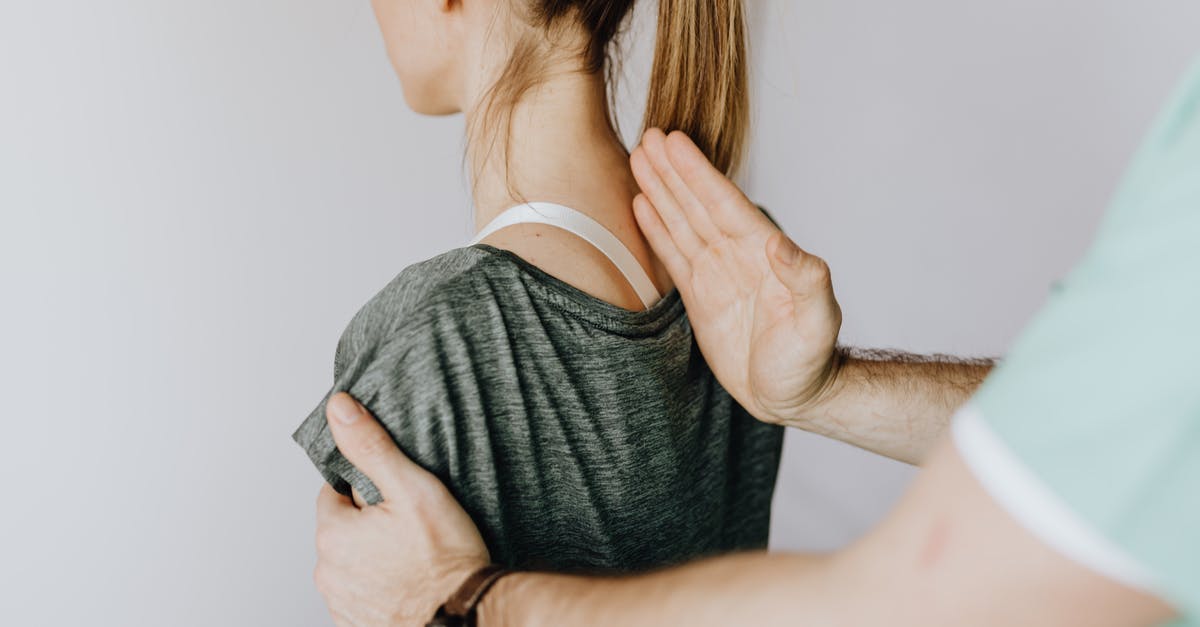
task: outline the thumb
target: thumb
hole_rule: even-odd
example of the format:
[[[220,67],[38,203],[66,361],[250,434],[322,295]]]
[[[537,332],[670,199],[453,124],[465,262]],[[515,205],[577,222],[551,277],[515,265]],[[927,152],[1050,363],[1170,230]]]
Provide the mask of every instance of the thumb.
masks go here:
[[[340,392],[330,398],[326,406],[327,422],[339,450],[357,469],[366,475],[379,490],[385,501],[401,497],[413,481],[426,480],[430,474],[410,460],[399,448],[390,435],[361,404],[348,394]]]
[[[831,280],[829,268],[824,260],[801,249],[781,231],[772,235],[767,241],[766,252],[769,263],[778,280],[788,289],[797,305],[816,297],[823,296],[829,291]]]

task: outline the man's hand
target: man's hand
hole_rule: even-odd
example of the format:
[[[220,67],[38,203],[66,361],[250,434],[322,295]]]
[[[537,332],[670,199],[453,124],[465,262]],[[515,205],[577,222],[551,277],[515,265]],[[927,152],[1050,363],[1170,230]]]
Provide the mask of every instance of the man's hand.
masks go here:
[[[748,411],[760,420],[806,429],[907,463],[920,463],[945,430],[953,411],[968,399],[993,366],[991,360],[964,360],[942,356],[926,357],[895,352],[837,350],[842,313],[833,292],[827,263],[799,249],[727,178],[713,167],[687,136],[676,131],[668,137],[651,128],[631,156],[631,166],[644,193],[634,200],[635,214],[643,233],[673,278],[688,311],[697,342],[719,382]]]
[[[327,485],[322,487],[317,504],[317,564],[313,578],[338,626],[424,625],[471,573],[489,563],[489,554],[475,525],[439,480],[407,458],[373,417],[349,395],[340,392],[327,403],[327,420],[341,452],[378,487],[384,499],[379,505],[362,508]]]
[[[762,421],[777,423],[796,422],[818,403],[836,378],[838,362],[835,350],[842,314],[833,292],[829,270],[824,260],[800,250],[726,177],[716,170],[687,136],[676,131],[668,137],[657,129],[650,129],[631,156],[631,165],[643,192],[634,202],[635,215],[647,239],[672,276],[687,309],[698,344],[719,381],[742,406]]]

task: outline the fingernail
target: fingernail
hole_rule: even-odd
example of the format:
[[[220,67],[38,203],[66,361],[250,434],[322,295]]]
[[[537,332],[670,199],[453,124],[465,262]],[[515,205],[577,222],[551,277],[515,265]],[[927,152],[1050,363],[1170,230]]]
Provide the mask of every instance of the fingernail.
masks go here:
[[[778,255],[781,261],[789,266],[794,265],[799,255],[799,249],[790,239],[784,238],[778,250]]]
[[[353,424],[358,418],[360,414],[359,404],[346,394],[338,394],[331,398],[329,402],[329,409],[335,419],[339,422],[346,425]]]

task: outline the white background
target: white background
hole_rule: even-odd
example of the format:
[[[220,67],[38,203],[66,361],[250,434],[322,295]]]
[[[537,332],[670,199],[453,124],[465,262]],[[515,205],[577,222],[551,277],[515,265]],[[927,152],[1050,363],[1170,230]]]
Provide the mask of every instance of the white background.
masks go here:
[[[0,378],[5,406],[0,555],[0,623],[19,625],[328,625],[311,581],[313,509],[319,478],[288,435],[328,389],[336,337],[358,307],[405,265],[464,243],[470,220],[461,156],[462,119],[425,119],[406,110],[365,1],[208,0],[202,1],[0,2]],[[1184,0],[1009,0],[1005,2],[839,0],[753,1],[757,137],[746,183],[800,243],[830,260],[845,314],[848,343],[975,355],[1003,353],[1056,278],[1080,255],[1140,136],[1195,52],[1200,5]],[[775,509],[774,546],[824,550],[849,543],[884,513],[913,474],[907,467],[796,433],[789,438]],[[638,101],[646,47],[631,53],[627,101]],[[621,114],[632,131],[641,112],[631,105]]]

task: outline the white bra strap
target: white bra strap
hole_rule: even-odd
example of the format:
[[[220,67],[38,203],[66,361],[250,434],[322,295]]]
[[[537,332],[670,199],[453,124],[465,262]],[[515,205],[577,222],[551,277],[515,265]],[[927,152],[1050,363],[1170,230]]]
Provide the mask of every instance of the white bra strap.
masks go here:
[[[633,288],[647,309],[659,301],[661,296],[644,269],[634,256],[620,240],[596,221],[579,211],[560,205],[541,202],[535,202],[515,206],[503,212],[478,233],[471,243],[475,244],[503,228],[522,223],[537,223],[559,227],[580,237],[594,246],[613,262]]]

